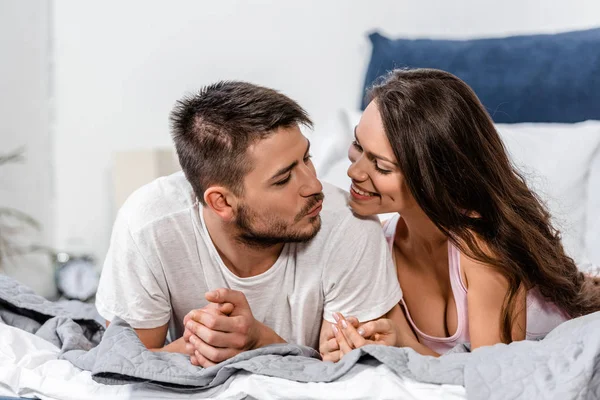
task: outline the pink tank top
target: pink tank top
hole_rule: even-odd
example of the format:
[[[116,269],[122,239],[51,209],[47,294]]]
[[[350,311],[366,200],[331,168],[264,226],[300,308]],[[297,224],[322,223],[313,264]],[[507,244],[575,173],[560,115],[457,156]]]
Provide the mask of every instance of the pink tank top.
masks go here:
[[[436,337],[425,334],[416,326],[403,299],[401,301],[409,321],[421,343],[440,354],[444,354],[457,345],[470,343],[467,301],[467,289],[462,280],[460,266],[460,252],[452,243],[448,241],[448,249],[449,271],[451,286],[457,309],[458,322],[456,331],[451,337]],[[526,339],[538,339],[544,336],[561,323],[570,318],[554,304],[545,300],[536,288],[527,292],[527,310]],[[400,215],[398,214],[384,223],[384,233],[393,255],[393,247],[396,230]]]

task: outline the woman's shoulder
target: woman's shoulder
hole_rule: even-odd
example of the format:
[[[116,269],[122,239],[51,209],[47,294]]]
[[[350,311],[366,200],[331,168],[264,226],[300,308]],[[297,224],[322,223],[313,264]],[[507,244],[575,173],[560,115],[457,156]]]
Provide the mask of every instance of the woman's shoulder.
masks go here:
[[[482,261],[474,254],[468,254],[474,251],[471,250],[466,242],[462,241],[458,243],[449,242],[454,249],[458,256],[461,274],[465,288],[469,288],[469,280],[479,280],[495,279],[506,280],[506,278],[489,262]],[[483,255],[491,259],[495,258],[494,252],[490,245],[484,240],[474,235],[473,241],[473,245],[477,247]],[[468,249],[467,253],[459,249]]]

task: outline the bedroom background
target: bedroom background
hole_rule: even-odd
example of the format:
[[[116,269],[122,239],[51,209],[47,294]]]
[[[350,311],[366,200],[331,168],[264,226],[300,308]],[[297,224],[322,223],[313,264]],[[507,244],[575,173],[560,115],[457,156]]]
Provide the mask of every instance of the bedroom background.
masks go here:
[[[169,148],[168,114],[175,101],[185,93],[220,79],[242,79],[279,89],[299,102],[311,114],[316,126],[312,139],[323,144],[315,151],[320,173],[337,182],[343,182],[343,158],[338,160],[340,144],[347,147],[347,127],[355,123],[372,49],[368,34],[376,30],[389,38],[471,39],[545,33],[552,34],[600,27],[600,2],[593,0],[509,0],[501,2],[469,0],[375,1],[236,1],[218,2],[138,0],[130,1],[79,2],[72,0],[0,0],[0,154],[25,146],[24,161],[0,167],[0,206],[14,207],[34,217],[43,229],[27,240],[76,255],[91,255],[100,269],[106,251],[116,210],[133,185],[175,168]],[[505,137],[519,141],[516,158],[525,163],[533,160],[556,174],[559,184],[547,189],[566,193],[577,199],[588,192],[592,163],[600,164],[595,139],[600,133],[595,124],[575,127],[580,136],[561,126],[549,132],[543,149],[529,147],[519,139],[539,137],[539,128],[504,126]],[[2,263],[3,271],[23,281],[45,297],[57,296],[52,261],[46,254],[37,253],[12,257]],[[588,226],[595,222],[583,217],[594,204],[581,202],[577,217]],[[597,252],[591,256],[573,244],[578,257],[600,263]],[[584,229],[566,220],[567,229]],[[600,198],[595,198],[596,206],[600,209]]]

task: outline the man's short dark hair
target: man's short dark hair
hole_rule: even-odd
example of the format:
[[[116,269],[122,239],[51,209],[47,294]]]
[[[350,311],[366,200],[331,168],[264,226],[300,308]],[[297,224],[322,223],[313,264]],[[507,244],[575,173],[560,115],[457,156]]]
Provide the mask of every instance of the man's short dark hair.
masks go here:
[[[238,195],[243,194],[243,177],[252,169],[247,156],[248,146],[267,137],[278,129],[301,125],[312,127],[312,123],[305,110],[290,98],[272,89],[245,82],[233,81],[222,81],[202,88],[196,95],[186,96],[177,102],[170,115],[172,135],[181,167],[200,202],[204,203],[204,191],[212,185],[223,185]]]

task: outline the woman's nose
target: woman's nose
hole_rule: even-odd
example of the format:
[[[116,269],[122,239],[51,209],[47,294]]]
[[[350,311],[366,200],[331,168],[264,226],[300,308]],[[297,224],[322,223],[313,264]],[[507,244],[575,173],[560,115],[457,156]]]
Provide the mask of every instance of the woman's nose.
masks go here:
[[[349,151],[348,156],[352,163],[348,169],[347,174],[351,179],[360,182],[364,181],[368,178],[368,174],[361,167],[361,154],[357,151],[353,152],[352,147]]]

